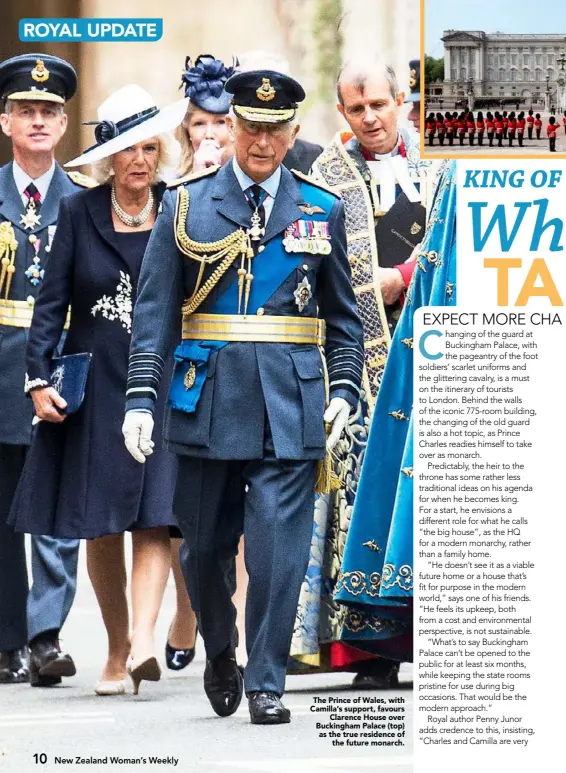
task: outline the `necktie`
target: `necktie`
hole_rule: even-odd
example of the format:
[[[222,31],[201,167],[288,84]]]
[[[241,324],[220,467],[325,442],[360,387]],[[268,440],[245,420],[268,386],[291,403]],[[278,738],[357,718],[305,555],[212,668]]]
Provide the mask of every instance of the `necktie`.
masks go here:
[[[41,205],[41,197],[39,191],[32,181],[24,191],[25,196],[27,197],[29,202],[34,202],[36,212],[39,212]]]
[[[258,213],[260,220],[260,228],[265,228],[266,215],[264,205],[263,203],[267,197],[267,193],[261,186],[254,184],[247,189],[246,194],[248,202],[251,208]]]

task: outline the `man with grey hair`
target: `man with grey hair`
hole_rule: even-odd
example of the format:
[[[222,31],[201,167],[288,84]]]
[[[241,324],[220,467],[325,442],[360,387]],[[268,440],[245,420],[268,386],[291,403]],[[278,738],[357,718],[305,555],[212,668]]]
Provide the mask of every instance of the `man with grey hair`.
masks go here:
[[[216,714],[226,717],[236,712],[245,686],[252,724],[289,723],[290,713],[281,702],[299,592],[306,570],[311,539],[315,492],[330,489],[330,475],[326,458],[358,403],[363,357],[362,329],[354,299],[347,257],[343,205],[339,198],[298,172],[291,173],[280,165],[298,130],[293,119],[306,94],[298,82],[272,70],[260,70],[234,74],[225,85],[235,114],[233,159],[228,163],[175,182],[166,193],[142,265],[133,324],[126,414],[123,430],[128,451],[141,463],[150,452],[156,391],[171,337],[178,339],[165,428],[166,442],[180,460],[174,509],[185,540],[181,552],[181,563],[207,654],[203,688]],[[242,532],[249,575],[246,611],[247,663],[243,681],[235,657],[235,610],[232,603],[234,561]]]
[[[260,50],[252,50],[239,55],[237,71],[241,72],[264,69],[274,71],[286,75],[290,75],[290,68],[289,61],[281,55]],[[322,146],[303,139],[297,136],[292,147],[286,153],[282,163],[289,170],[295,169],[307,175],[314,162],[323,150]]]
[[[32,402],[24,394],[26,344],[35,301],[40,288],[56,227],[59,204],[62,197],[84,187],[88,179],[78,173],[66,174],[54,160],[55,149],[68,126],[63,104],[75,94],[78,78],[71,65],[61,58],[40,54],[24,54],[0,63],[0,100],[5,104],[0,120],[3,133],[12,141],[13,161],[0,169],[0,337],[2,344],[0,355],[0,574],[0,684],[28,681],[34,686],[52,686],[76,672],[71,656],[60,651],[58,637],[74,599],[79,541],[41,536],[31,537],[33,585],[29,593],[23,534],[16,534],[6,522],[28,451],[32,433]],[[28,672],[27,647],[29,640],[31,653]]]
[[[352,282],[364,328],[364,371],[360,407],[346,428],[345,435],[334,449],[335,469],[348,483],[318,504],[315,514],[315,533],[337,536],[327,540],[323,550],[312,551],[309,572],[316,577],[315,562],[321,563],[322,586],[329,594],[321,593],[319,616],[312,614],[313,601],[304,585],[301,602],[304,620],[314,620],[321,642],[331,643],[330,660],[346,664],[358,673],[353,684],[363,687],[391,686],[397,682],[398,663],[385,659],[358,662],[353,651],[337,652],[339,645],[347,644],[379,654],[395,655],[396,649],[387,646],[387,641],[406,632],[406,621],[399,624],[366,618],[355,610],[355,589],[343,581],[341,563],[358,481],[368,437],[370,422],[393,332],[415,264],[411,256],[424,231],[426,205],[432,185],[431,162],[420,161],[419,135],[399,124],[405,95],[400,91],[395,71],[381,60],[348,60],[341,69],[337,81],[337,109],[349,125],[351,132],[337,134],[313,165],[312,175],[341,195],[345,209],[349,261],[352,269]],[[371,532],[363,550],[371,550]]]

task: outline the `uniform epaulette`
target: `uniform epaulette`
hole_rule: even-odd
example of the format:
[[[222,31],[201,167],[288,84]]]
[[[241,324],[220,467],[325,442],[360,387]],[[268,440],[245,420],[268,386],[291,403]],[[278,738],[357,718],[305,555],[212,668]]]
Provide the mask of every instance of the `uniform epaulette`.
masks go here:
[[[171,188],[178,187],[179,185],[194,181],[206,176],[216,173],[220,169],[220,165],[215,165],[193,173],[190,173],[167,184],[167,188]]]
[[[98,182],[91,177],[76,171],[67,171],[66,173],[73,183],[82,187],[87,188],[91,188],[98,186]]]
[[[313,178],[308,175],[301,172],[295,169],[291,169],[291,172],[297,177],[302,180],[331,194],[335,197],[340,198],[339,194],[338,194],[330,187],[317,179]]]

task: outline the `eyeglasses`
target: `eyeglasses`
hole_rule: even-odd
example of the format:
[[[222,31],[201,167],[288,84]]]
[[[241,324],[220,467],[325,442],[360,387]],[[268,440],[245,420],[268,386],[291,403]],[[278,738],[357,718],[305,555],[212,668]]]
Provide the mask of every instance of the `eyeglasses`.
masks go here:
[[[289,133],[289,123],[280,124],[276,124],[242,121],[243,128],[249,135],[256,136],[265,133],[272,137],[282,138]]]

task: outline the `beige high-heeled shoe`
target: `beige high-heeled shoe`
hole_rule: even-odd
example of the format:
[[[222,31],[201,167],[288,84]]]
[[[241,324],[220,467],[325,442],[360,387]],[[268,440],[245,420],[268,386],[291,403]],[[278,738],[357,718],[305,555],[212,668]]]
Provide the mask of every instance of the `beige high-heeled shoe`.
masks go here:
[[[133,694],[137,695],[139,691],[139,686],[142,680],[151,681],[159,681],[161,677],[161,668],[155,656],[151,656],[142,660],[134,660],[131,656],[128,662],[127,671],[133,682]]]
[[[123,695],[126,691],[126,680],[101,680],[95,685],[94,691],[97,695],[106,696]]]

